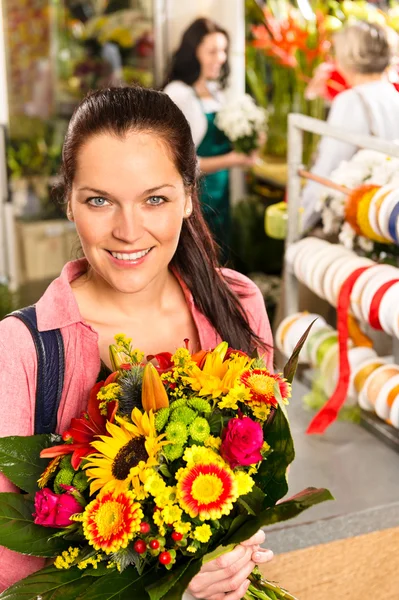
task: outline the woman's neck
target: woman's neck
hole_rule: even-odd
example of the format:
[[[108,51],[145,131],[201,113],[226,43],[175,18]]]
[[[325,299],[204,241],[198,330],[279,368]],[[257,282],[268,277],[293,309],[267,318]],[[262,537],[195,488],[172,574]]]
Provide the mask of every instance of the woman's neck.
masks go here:
[[[89,274],[73,286],[80,310],[84,318],[97,314],[96,320],[102,321],[105,317],[112,321],[117,321],[121,319],[130,319],[134,321],[140,321],[147,319],[149,315],[166,311],[175,295],[173,291],[180,286],[173,274],[168,270],[160,274],[143,289],[132,293],[125,293],[113,288],[103,279],[93,272]]]
[[[211,97],[212,95],[209,90],[208,85],[208,80],[202,76],[201,75],[193,85],[194,88],[199,97]]]
[[[373,74],[369,74],[353,73],[350,78],[349,84],[353,87],[364,84],[385,80],[386,78],[384,73]]]

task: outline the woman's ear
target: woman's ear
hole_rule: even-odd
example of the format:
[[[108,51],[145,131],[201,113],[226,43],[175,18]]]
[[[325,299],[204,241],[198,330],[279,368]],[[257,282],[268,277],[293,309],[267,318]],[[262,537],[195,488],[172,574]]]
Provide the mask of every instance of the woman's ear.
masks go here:
[[[191,215],[192,211],[192,201],[191,196],[187,198],[185,205],[185,211],[184,209],[185,217],[187,218]]]

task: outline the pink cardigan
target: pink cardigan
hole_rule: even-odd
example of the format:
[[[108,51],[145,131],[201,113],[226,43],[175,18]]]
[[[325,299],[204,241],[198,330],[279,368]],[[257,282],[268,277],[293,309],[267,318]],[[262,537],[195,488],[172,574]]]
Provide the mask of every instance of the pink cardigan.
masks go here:
[[[58,278],[53,281],[36,305],[38,328],[42,331],[59,328],[62,333],[65,349],[65,375],[63,392],[58,413],[58,432],[62,432],[69,426],[71,418],[78,416],[85,408],[90,389],[95,384],[100,368],[100,359],[97,333],[82,320],[70,283],[88,269],[85,258],[67,263]],[[7,318],[0,322],[0,369],[2,386],[1,403],[0,436],[21,435],[32,435],[34,431],[34,416],[36,385],[36,353],[30,333],[23,323],[15,318]],[[241,300],[254,332],[272,348],[272,335],[262,295],[254,283],[243,275],[225,268],[223,273],[241,284],[245,284],[247,297]],[[44,559],[22,556],[0,546],[0,591],[44,566]],[[220,342],[220,338],[207,319],[195,305],[190,291],[180,282],[199,334],[201,349],[211,349]],[[15,491],[14,487],[4,476],[0,475],[0,491]],[[273,367],[273,355],[271,350],[268,356],[268,368]]]

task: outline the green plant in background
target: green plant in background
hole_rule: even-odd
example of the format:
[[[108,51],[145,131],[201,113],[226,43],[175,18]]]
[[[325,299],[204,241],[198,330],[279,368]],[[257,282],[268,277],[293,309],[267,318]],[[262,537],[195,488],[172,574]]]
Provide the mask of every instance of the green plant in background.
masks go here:
[[[233,241],[232,246],[235,250],[234,263],[235,267],[240,271],[246,274],[253,272],[262,272],[270,274],[281,274],[284,246],[284,241],[280,240],[276,240],[266,236],[264,229],[264,221],[265,203],[259,196],[249,196],[238,202],[232,209],[233,227]]]
[[[62,146],[62,141],[66,125],[59,121],[51,121],[45,122],[39,119],[19,115],[10,121],[10,136],[7,148],[7,163],[12,178],[28,178],[34,176],[50,176],[56,174],[60,165]]]
[[[8,314],[17,308],[18,304],[18,299],[17,294],[10,291],[8,287],[5,283],[0,283],[0,320],[4,318]]]

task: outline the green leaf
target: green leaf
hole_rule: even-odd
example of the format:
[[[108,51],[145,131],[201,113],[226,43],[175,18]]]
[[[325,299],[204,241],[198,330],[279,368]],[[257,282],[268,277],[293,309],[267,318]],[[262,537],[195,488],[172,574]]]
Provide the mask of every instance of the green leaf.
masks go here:
[[[34,512],[34,505],[33,501],[25,496],[18,493],[0,493],[0,545],[20,553],[36,556],[51,557],[68,548],[71,543],[60,537],[51,537],[58,533],[59,529],[45,527],[34,524],[32,515]]]
[[[316,317],[312,322],[301,337],[297,343],[294,349],[283,370],[284,377],[286,378],[289,383],[292,383],[296,372],[299,356],[301,350],[315,321],[318,319]]]
[[[0,470],[11,482],[24,491],[32,493],[38,490],[37,480],[39,479],[49,462],[49,459],[40,459],[40,453],[42,449],[52,446],[60,440],[59,436],[47,435],[36,435],[34,436],[13,436],[0,438]]]
[[[266,495],[264,506],[272,506],[287,494],[288,490],[287,476],[286,475],[288,465],[294,460],[295,454],[293,441],[290,430],[289,423],[283,406],[280,402],[272,421],[264,426],[264,439],[268,443],[272,450],[265,461],[261,463],[256,476],[256,480],[257,484]]]
[[[146,587],[150,582],[154,580],[155,573],[153,567],[144,574],[139,575],[134,567],[128,567],[121,573],[115,570],[95,581],[85,593],[80,594],[76,600],[131,600],[133,599],[148,600],[149,597],[146,591]]]
[[[266,509],[256,517],[249,516],[243,525],[232,535],[227,537],[223,540],[224,544],[238,544],[254,535],[260,528],[284,521],[293,518],[297,516],[310,507],[325,501],[334,499],[330,492],[325,489],[308,488],[293,497],[271,508]]]
[[[245,508],[248,513],[253,515],[257,515],[264,507],[265,494],[258,486],[254,486],[251,492],[248,494],[239,498],[238,503]]]
[[[0,596],[0,600],[35,600],[40,595],[43,600],[77,600],[80,593],[93,583],[97,579],[93,576],[88,576],[94,574],[94,570],[80,570],[76,567],[66,570],[61,570],[57,569],[53,566],[49,566],[19,581],[4,591]]]
[[[191,560],[187,566],[182,574],[173,586],[162,598],[162,600],[176,600],[181,599],[183,595],[190,583],[194,576],[200,571],[202,564],[202,558]]]

